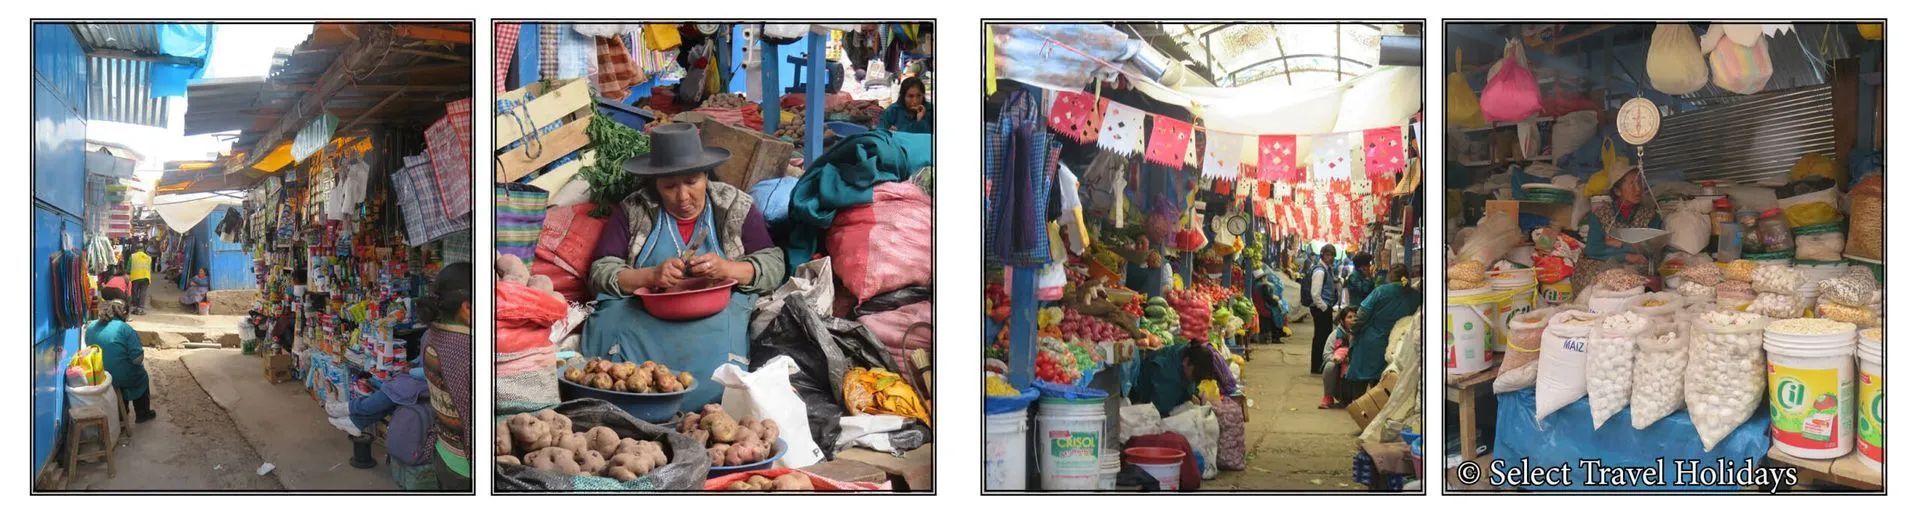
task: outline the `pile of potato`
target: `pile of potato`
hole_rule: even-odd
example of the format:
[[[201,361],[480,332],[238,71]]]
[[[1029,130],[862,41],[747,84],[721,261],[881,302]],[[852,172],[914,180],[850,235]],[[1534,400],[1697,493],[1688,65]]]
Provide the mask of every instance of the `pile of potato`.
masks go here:
[[[753,475],[726,485],[726,491],[811,491],[815,490],[811,480],[803,474],[795,472],[785,474],[772,479],[759,475]]]
[[[567,369],[563,378],[570,382],[597,389],[633,393],[670,393],[683,391],[693,386],[695,379],[691,373],[683,371],[677,373],[665,366],[651,361],[636,365],[630,362],[615,363],[601,358],[592,358],[584,367]]]
[[[634,480],[671,461],[660,443],[621,437],[612,429],[604,426],[594,427],[584,432],[573,432],[572,420],[552,410],[545,410],[534,414],[516,414],[500,422],[496,428],[495,451],[497,463],[521,465],[568,475],[591,475],[607,477],[623,482]]]
[[[707,448],[711,466],[736,466],[761,462],[771,457],[780,432],[776,423],[770,419],[756,420],[750,419],[736,420],[729,415],[717,404],[707,404],[700,412],[687,414],[681,421],[678,430],[694,439],[701,447]]]

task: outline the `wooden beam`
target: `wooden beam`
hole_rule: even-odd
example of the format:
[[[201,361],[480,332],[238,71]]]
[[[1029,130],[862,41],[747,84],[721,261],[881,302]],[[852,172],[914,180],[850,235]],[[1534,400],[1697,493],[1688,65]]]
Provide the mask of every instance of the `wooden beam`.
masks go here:
[[[589,144],[591,140],[586,133],[586,128],[591,121],[591,117],[581,117],[541,137],[531,148],[515,148],[500,153],[496,158],[498,173],[497,182],[513,182]]]
[[[1844,163],[1857,144],[1858,136],[1859,81],[1860,61],[1857,57],[1832,61],[1834,70],[1830,83],[1834,130],[1834,154],[1839,162]]]
[[[355,127],[366,119],[371,115],[379,111],[390,103],[399,98],[407,92],[406,88],[402,87],[372,106],[350,121],[346,124],[339,127],[335,132],[341,132]]]
[[[390,51],[400,54],[414,55],[462,63],[471,62],[471,57],[447,53],[407,48],[394,48]]]
[[[428,25],[402,24],[394,27],[395,35],[404,38],[417,40],[470,45],[473,43],[472,32],[439,28]]]
[[[322,111],[328,100],[345,87],[353,80],[352,74],[376,66],[384,57],[392,42],[393,35],[390,27],[373,25],[366,28],[354,43],[341,53],[321,76],[322,78],[284,113],[276,124],[255,143],[249,155],[248,167],[255,164],[281,142]]]

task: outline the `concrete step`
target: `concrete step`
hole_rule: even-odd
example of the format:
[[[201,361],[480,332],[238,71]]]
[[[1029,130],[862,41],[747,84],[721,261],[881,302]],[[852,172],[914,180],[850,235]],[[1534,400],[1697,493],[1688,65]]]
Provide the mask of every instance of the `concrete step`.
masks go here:
[[[186,343],[206,342],[219,344],[223,347],[236,348],[240,346],[239,323],[245,316],[224,316],[216,315],[204,316],[168,313],[152,313],[130,317],[128,323],[138,334],[144,346],[163,348],[183,348]]]

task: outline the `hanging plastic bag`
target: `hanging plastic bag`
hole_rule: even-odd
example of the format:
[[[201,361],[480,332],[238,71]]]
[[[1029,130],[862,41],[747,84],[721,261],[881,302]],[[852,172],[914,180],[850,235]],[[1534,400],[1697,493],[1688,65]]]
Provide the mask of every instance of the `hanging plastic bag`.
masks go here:
[[[1700,90],[1709,80],[1709,71],[1701,50],[1700,42],[1687,24],[1658,24],[1653,32],[1646,61],[1646,66],[1649,83],[1657,90],[1670,95],[1684,95]]]
[[[1744,46],[1738,43],[1736,38],[1728,35],[1724,26],[1715,24],[1702,39],[1702,49],[1711,53],[1708,59],[1712,72],[1712,82],[1722,89],[1738,94],[1752,94],[1764,89],[1773,72],[1773,68],[1767,46],[1763,44]]]
[[[1534,75],[1528,68],[1524,48],[1518,40],[1508,40],[1505,50],[1505,56],[1490,72],[1490,77],[1480,99],[1480,106],[1488,121],[1496,123],[1522,120],[1531,117],[1541,109],[1539,87]]]
[[[1460,128],[1477,128],[1489,125],[1482,113],[1479,99],[1475,96],[1466,76],[1461,70],[1462,50],[1456,49],[1455,70],[1448,75],[1446,87],[1446,114],[1448,125]]]
[[[1555,163],[1568,154],[1572,154],[1594,137],[1597,132],[1599,119],[1597,111],[1583,110],[1561,116],[1556,119],[1551,132],[1551,153]]]
[[[782,466],[792,468],[801,468],[818,462],[825,457],[810,435],[807,406],[795,391],[789,380],[790,375],[800,370],[792,357],[782,355],[765,362],[750,373],[735,364],[724,365],[712,373],[711,379],[726,388],[721,400],[723,409],[738,419],[752,418],[772,420],[780,426],[788,449],[779,461]]]

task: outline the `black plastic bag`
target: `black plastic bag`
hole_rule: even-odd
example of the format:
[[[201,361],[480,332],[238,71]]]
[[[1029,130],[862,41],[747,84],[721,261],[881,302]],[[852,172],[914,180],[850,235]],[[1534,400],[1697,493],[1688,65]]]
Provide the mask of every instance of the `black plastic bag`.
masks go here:
[[[839,418],[845,414],[841,385],[847,372],[856,367],[894,371],[885,349],[863,325],[849,320],[818,316],[808,309],[803,299],[796,295],[788,297],[782,305],[778,315],[752,343],[750,350],[751,371],[782,355],[791,357],[802,371],[790,380],[806,407],[810,431],[816,443],[829,459],[839,434]]]
[[[931,301],[933,296],[932,288],[924,286],[912,286],[878,295],[859,305],[855,308],[852,317],[858,319],[869,315],[897,310],[903,307],[917,303]]]
[[[668,463],[635,480],[623,483],[611,478],[594,476],[570,476],[525,466],[494,463],[497,491],[565,491],[588,490],[625,491],[660,490],[701,490],[710,468],[710,460],[706,451],[693,439],[667,428],[638,420],[611,403],[600,399],[584,398],[564,402],[553,409],[572,420],[574,432],[584,432],[596,426],[612,428],[620,437],[661,442],[670,459]]]

